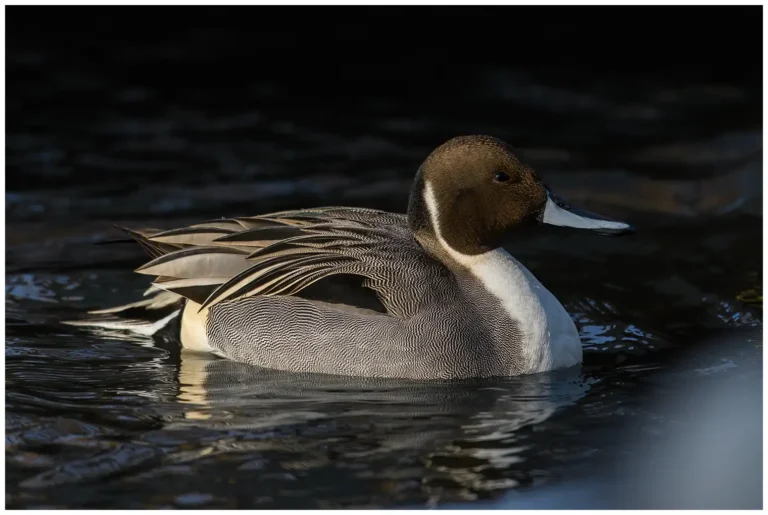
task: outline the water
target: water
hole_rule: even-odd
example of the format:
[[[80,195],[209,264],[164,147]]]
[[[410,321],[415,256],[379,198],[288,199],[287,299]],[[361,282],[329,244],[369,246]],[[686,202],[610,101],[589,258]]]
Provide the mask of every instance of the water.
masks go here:
[[[376,66],[360,66],[353,81],[360,93],[344,81],[318,99],[301,93],[300,72],[244,81],[200,72],[228,70],[259,51],[240,49],[228,32],[205,28],[138,43],[104,35],[110,60],[88,61],[103,53],[73,27],[60,29],[73,46],[44,45],[41,34],[22,24],[28,34],[10,33],[6,199],[6,507],[10,508],[246,508],[481,506],[503,507],[598,506],[617,482],[629,495],[614,500],[641,506],[640,492],[653,491],[654,468],[630,467],[636,444],[652,450],[683,436],[694,416],[725,414],[747,428],[759,428],[760,399],[738,393],[757,390],[762,380],[762,135],[759,84],[745,80],[602,74],[584,83],[544,70],[480,62],[453,85],[424,79],[410,91],[379,82],[364,88],[365,78],[382,79]],[[562,198],[635,225],[636,236],[613,239],[556,229],[543,230],[509,249],[561,300],[578,325],[585,350],[584,367],[520,378],[449,382],[384,381],[284,374],[179,351],[175,341],[80,330],[58,323],[88,309],[127,302],[142,294],[148,281],[130,271],[145,260],[137,246],[94,244],[115,236],[110,224],[170,227],[215,217],[245,215],[311,205],[357,205],[403,211],[415,169],[431,148],[454,134],[486,132],[514,143]],[[710,477],[708,487],[746,488],[744,499],[756,499],[746,483]],[[752,451],[760,446],[759,430],[736,439]],[[738,392],[715,403],[714,391]],[[732,451],[733,467],[748,468]]]

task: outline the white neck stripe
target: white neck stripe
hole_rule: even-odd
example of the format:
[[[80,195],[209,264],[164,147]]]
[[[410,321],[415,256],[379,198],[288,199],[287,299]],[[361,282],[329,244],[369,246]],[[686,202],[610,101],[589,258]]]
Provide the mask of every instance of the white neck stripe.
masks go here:
[[[453,249],[442,236],[441,230],[439,224],[437,199],[436,198],[431,183],[425,180],[424,195],[424,199],[436,237],[441,246],[454,260],[463,265],[469,267],[474,258],[474,256],[464,254]]]

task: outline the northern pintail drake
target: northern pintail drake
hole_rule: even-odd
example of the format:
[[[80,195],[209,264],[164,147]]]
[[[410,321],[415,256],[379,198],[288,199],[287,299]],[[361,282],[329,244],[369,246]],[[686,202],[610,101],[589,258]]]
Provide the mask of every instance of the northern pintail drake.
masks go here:
[[[356,207],[323,207],[209,221],[173,230],[125,229],[154,258],[135,271],[156,277],[145,298],[129,305],[91,312],[91,318],[69,323],[132,330],[150,335],[180,315],[179,338],[183,347],[262,367],[292,371],[354,376],[429,379],[522,375],[577,365],[582,361],[582,349],[575,323],[557,299],[519,262],[501,247],[507,237],[528,227],[544,224],[590,230],[609,236],[634,232],[629,225],[568,207],[549,190],[532,168],[522,163],[505,142],[489,136],[456,136],[433,151],[417,171],[406,215]]]

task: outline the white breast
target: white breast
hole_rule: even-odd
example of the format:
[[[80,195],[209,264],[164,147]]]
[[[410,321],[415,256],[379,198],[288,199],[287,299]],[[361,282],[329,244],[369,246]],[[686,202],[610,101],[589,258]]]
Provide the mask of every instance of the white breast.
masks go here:
[[[522,349],[523,370],[527,373],[535,373],[574,365],[582,361],[582,351],[580,340],[574,323],[559,301],[539,282],[533,274],[503,249],[497,249],[478,255],[465,255],[451,248],[440,234],[436,213],[438,208],[431,186],[428,181],[425,186],[425,201],[439,242],[451,257],[470,271],[491,294],[498,298],[507,314],[518,324],[523,334]]]
[[[503,249],[497,249],[480,256],[472,257],[472,262],[467,263],[468,269],[477,277],[487,290],[499,299],[508,315],[518,323],[523,333],[523,359],[528,373],[534,373],[574,365],[582,361],[581,343],[574,322],[560,303],[538,280],[533,274]]]

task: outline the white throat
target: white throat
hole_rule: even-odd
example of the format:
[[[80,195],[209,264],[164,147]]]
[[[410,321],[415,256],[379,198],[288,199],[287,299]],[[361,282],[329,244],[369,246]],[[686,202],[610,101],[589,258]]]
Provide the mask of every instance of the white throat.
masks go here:
[[[574,365],[581,362],[582,352],[580,341],[573,321],[557,299],[536,279],[534,275],[502,248],[495,249],[478,255],[467,255],[454,250],[442,236],[439,224],[438,204],[430,181],[425,181],[424,199],[437,240],[449,256],[475,276],[486,290],[497,298],[510,318],[517,323],[523,334],[522,348],[523,370],[529,374]]]

